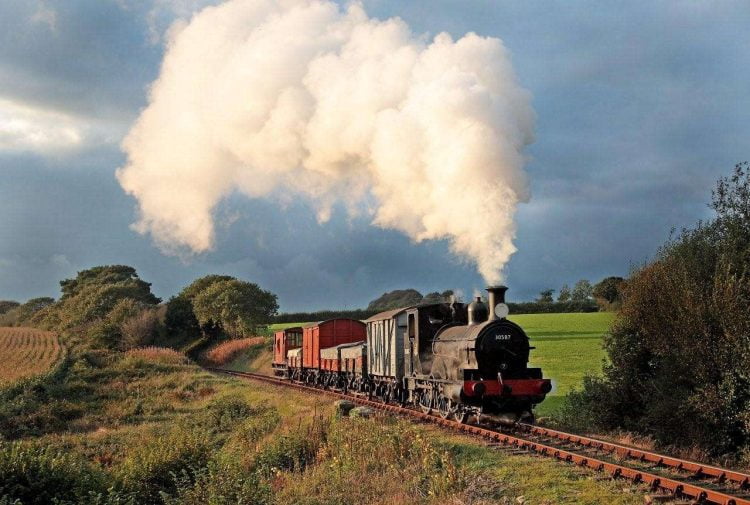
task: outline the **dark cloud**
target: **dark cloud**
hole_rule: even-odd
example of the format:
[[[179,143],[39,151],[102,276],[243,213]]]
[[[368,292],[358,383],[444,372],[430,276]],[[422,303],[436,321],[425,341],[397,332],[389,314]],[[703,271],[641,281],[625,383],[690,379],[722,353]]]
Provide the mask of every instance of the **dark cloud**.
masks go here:
[[[528,166],[533,196],[518,212],[517,252],[507,269],[512,299],[530,299],[543,288],[620,273],[652,257],[674,227],[688,226],[711,215],[706,204],[714,181],[738,161],[749,158],[750,108],[748,57],[750,53],[750,6],[745,2],[608,4],[597,2],[409,2],[373,0],[365,8],[377,17],[401,16],[418,32],[448,31],[457,37],[468,31],[501,37],[510,50],[522,84],[533,92],[538,121]],[[236,196],[223,203],[216,250],[185,262],[161,255],[148,240],[128,229],[134,218],[134,201],[123,194],[112,175],[123,159],[114,147],[87,148],[61,157],[0,153],[0,297],[24,298],[57,293],[57,281],[93,264],[122,262],[134,265],[161,296],[168,297],[198,275],[217,272],[249,278],[279,293],[283,310],[360,306],[386,290],[413,286],[423,291],[461,288],[468,295],[483,284],[473,268],[454,259],[443,242],[414,245],[401,234],[370,227],[365,217],[349,221],[341,211],[321,227],[305,202],[250,201]],[[84,116],[117,118],[125,127],[145,101],[145,89],[157,73],[162,46],[153,44],[153,23],[166,28],[171,14],[146,3],[78,1],[48,3],[57,17],[38,15],[41,2],[5,2],[0,7],[0,96]]]

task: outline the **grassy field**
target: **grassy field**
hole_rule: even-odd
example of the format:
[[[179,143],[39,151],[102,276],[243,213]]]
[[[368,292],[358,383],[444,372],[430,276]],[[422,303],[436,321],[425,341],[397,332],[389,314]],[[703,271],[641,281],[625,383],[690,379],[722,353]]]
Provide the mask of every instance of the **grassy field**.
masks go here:
[[[0,403],[0,502],[82,504],[179,505],[255,503],[274,504],[469,504],[642,504],[644,489],[617,482],[600,480],[591,472],[543,458],[513,454],[488,447],[469,437],[448,433],[431,426],[376,415],[374,419],[336,418],[332,399],[210,374],[189,362],[184,355],[170,349],[151,348],[120,353],[95,349],[72,355],[72,364],[59,375],[33,388],[0,391],[4,401]]]
[[[607,330],[613,319],[613,313],[595,313],[539,314],[511,315],[510,319],[522,326],[529,336],[532,346],[537,348],[531,351],[531,366],[542,367],[545,377],[552,378],[553,390],[542,404],[537,407],[537,415],[541,416],[552,415],[561,404],[568,392],[581,384],[584,375],[600,373],[605,355],[601,345],[603,335]]]
[[[542,404],[537,407],[537,416],[554,415],[568,393],[580,385],[585,375],[600,373],[605,355],[601,346],[602,338],[615,316],[611,313],[599,312],[595,313],[530,314],[511,315],[510,319],[522,326],[531,339],[531,345],[537,348],[531,351],[531,366],[542,367],[545,376],[553,380],[553,390]],[[288,327],[301,325],[306,323],[285,323],[271,326],[274,331]],[[234,367],[241,366],[245,363],[236,363]]]
[[[55,333],[28,328],[0,327],[0,355],[2,362],[0,369],[0,384],[13,382],[20,379],[41,374],[51,369],[62,357],[63,350]]]

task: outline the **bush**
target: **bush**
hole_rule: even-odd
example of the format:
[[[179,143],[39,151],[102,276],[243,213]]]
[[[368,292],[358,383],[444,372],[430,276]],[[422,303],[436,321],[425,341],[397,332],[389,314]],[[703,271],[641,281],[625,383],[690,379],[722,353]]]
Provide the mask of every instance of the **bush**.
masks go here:
[[[212,449],[208,435],[204,432],[192,427],[179,426],[163,436],[157,436],[140,444],[132,449],[117,470],[118,476],[126,490],[138,494],[139,502],[146,504],[162,504],[161,493],[174,494],[179,486],[186,486],[188,482],[194,482],[208,463]]]
[[[32,446],[19,443],[0,443],[0,497],[4,497],[11,503],[16,499],[25,505],[46,505],[52,503],[86,503],[92,494],[102,494],[106,492],[104,474],[86,462],[63,452],[49,448]]]
[[[610,363],[604,368],[604,378],[587,380],[582,391],[570,396],[566,410],[568,422],[573,416],[590,421],[592,427],[606,429],[620,428],[652,435],[661,444],[698,446],[715,455],[735,453],[750,445],[750,322],[750,201],[750,176],[745,165],[739,165],[731,180],[721,180],[714,195],[715,220],[684,231],[661,249],[655,261],[633,273],[622,291],[622,307],[604,343]]]

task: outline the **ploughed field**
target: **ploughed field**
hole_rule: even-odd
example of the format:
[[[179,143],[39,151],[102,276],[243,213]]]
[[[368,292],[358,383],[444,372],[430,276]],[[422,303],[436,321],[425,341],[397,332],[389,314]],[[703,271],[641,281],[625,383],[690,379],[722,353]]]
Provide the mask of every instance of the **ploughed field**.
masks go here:
[[[55,333],[31,328],[0,327],[0,375],[0,384],[13,382],[20,379],[44,373],[53,367],[61,358],[64,351]]]

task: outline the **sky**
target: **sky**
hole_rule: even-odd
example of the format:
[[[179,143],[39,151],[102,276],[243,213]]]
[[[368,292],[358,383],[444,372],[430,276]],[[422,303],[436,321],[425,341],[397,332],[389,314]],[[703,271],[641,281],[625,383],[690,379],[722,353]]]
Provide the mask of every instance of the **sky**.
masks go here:
[[[485,285],[475,266],[453,255],[445,241],[414,242],[397,231],[380,229],[335,207],[330,221],[320,225],[308,201],[297,199],[281,203],[234,194],[219,204],[214,250],[188,258],[165,255],[151,240],[130,228],[137,219],[136,201],[119,186],[114,172],[126,162],[120,143],[148,102],[148,86],[157,78],[169,30],[211,2],[196,0],[69,0],[61,1],[0,2],[0,299],[24,300],[38,296],[59,296],[59,282],[94,264],[132,264],[160,298],[170,297],[198,276],[217,272],[252,281],[277,294],[282,311],[361,307],[387,290],[409,288],[428,291],[459,290],[467,297]],[[622,2],[408,1],[370,0],[362,3],[369,16],[385,19],[397,16],[428,39],[443,31],[458,39],[468,32],[500,38],[509,50],[521,85],[531,92],[536,119],[535,140],[526,150],[531,198],[516,213],[516,252],[505,269],[510,301],[533,299],[540,290],[627,273],[650,259],[672,231],[712,216],[708,204],[715,179],[728,174],[735,163],[750,159],[750,5],[746,2]]]

